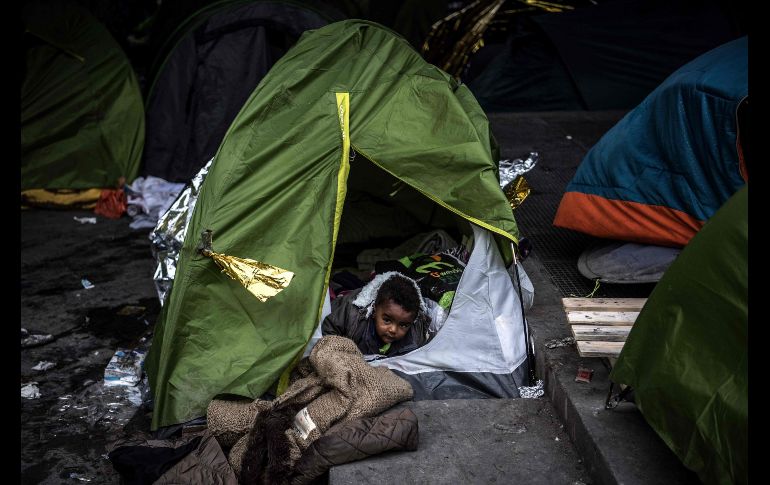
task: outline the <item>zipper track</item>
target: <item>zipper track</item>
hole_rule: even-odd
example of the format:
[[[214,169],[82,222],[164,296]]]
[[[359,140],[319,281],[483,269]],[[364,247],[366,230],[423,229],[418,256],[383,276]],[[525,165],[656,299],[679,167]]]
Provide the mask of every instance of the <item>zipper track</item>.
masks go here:
[[[347,194],[347,182],[350,169],[349,155],[351,146],[350,141],[349,115],[350,105],[350,93],[346,92],[335,93],[336,105],[335,111],[340,124],[342,151],[337,179],[337,189],[335,207],[335,214],[333,224],[331,255],[325,272],[323,288],[321,294],[321,299],[316,316],[316,321],[320,323],[324,304],[328,294],[328,290],[335,253],[337,237],[341,221],[343,205]],[[301,351],[294,358],[279,377],[275,394],[280,395],[288,388],[290,372],[297,364],[301,358],[313,334],[311,333]]]

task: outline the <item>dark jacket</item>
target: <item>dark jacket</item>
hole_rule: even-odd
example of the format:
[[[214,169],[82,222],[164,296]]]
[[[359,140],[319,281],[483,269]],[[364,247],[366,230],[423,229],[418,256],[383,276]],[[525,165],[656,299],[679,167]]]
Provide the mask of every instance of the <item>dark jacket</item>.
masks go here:
[[[379,354],[379,348],[384,345],[376,333],[374,317],[374,312],[367,318],[368,307],[358,307],[354,302],[363,289],[362,287],[332,301],[331,306],[331,313],[322,321],[322,335],[337,335],[347,337],[354,341],[361,352],[365,355]],[[407,353],[425,344],[429,339],[428,331],[430,318],[422,312],[419,312],[414,324],[410,328],[405,337],[392,343],[385,355],[389,357]]]
[[[330,467],[370,457],[388,451],[406,450],[411,451],[416,450],[418,445],[418,423],[416,415],[407,406],[399,405],[377,416],[352,420],[339,423],[331,428],[305,450],[295,467],[291,485],[307,485],[325,473]]]
[[[238,485],[237,478],[217,440],[210,432],[206,431],[198,435],[184,436],[178,439],[164,440],[123,437],[107,445],[108,456],[114,467],[121,474],[122,482],[128,485],[153,484],[157,485],[166,484],[195,483],[215,485]]]

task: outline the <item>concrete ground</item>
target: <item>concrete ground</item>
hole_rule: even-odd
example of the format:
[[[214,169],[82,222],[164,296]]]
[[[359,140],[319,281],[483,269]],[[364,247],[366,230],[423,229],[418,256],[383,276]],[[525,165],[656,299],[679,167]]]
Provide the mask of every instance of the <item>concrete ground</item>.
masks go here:
[[[528,314],[537,353],[537,374],[545,381],[546,397],[538,399],[410,402],[420,422],[420,448],[415,452],[391,453],[331,469],[328,483],[471,483],[680,484],[699,483],[654,433],[634,405],[626,402],[612,411],[603,408],[609,386],[607,364],[599,358],[580,359],[574,346],[547,349],[546,342],[570,336],[559,299],[572,291],[583,297],[594,285],[576,274],[574,260],[591,240],[549,226],[561,193],[588,149],[623,115],[617,112],[491,114],[490,121],[505,158],[519,158],[534,150],[540,154],[539,163],[527,177],[534,191],[516,213],[522,234],[534,241],[534,251],[523,264],[535,287],[535,304]],[[78,222],[74,217],[95,217],[88,211],[22,210],[21,217],[20,324],[27,334],[52,335],[52,342],[20,349],[21,386],[36,383],[40,397],[21,400],[21,483],[121,483],[106,456],[105,444],[123,434],[149,431],[149,413],[138,396],[124,389],[103,386],[103,371],[116,349],[147,346],[159,309],[152,278],[154,266],[146,230],[130,230],[127,217],[116,221],[96,216],[96,224]],[[596,296],[646,296],[650,288],[614,288],[608,285],[601,287]],[[578,365],[595,370],[591,383],[574,382]],[[34,370],[41,361],[55,363],[51,369]],[[95,286],[89,290],[82,286],[84,277]]]
[[[474,400],[419,401],[408,403],[417,416],[419,425],[419,443],[417,451],[387,453],[361,461],[335,467],[330,471],[329,483],[337,485],[353,485],[364,483],[468,484],[472,483],[581,484],[593,483],[589,475],[550,403],[545,399],[478,399]]]
[[[545,344],[571,335],[561,303],[561,297],[585,296],[593,290],[595,283],[580,275],[576,268],[577,258],[582,251],[599,240],[576,232],[554,227],[551,223],[564,190],[586,153],[625,113],[616,111],[603,112],[539,113],[500,113],[489,115],[492,129],[500,144],[503,158],[520,157],[531,150],[540,153],[540,164],[526,176],[533,189],[516,214],[521,234],[533,240],[534,251],[523,264],[535,287],[535,302],[527,317],[531,327],[537,355],[537,373],[545,382],[548,395],[594,482],[600,484],[694,484],[700,482],[694,473],[686,469],[646,422],[638,409],[632,403],[622,403],[614,410],[606,410],[604,406],[610,386],[608,361],[600,358],[580,358],[574,346],[549,348]],[[595,297],[647,297],[655,284],[640,285],[602,284],[595,293]],[[579,366],[595,370],[590,383],[575,382]]]

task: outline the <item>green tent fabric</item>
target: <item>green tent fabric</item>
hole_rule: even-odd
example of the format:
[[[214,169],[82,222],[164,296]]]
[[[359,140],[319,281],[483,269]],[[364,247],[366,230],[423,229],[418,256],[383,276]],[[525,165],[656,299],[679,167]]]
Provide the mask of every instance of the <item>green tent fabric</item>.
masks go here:
[[[511,261],[511,243],[517,242],[518,232],[512,212],[499,186],[497,171],[498,152],[486,117],[467,88],[421,58],[405,40],[384,27],[367,21],[346,20],[303,34],[298,43],[279,60],[254,91],[230,127],[214,159],[195,208],[179,258],[176,279],[162,311],[146,363],[154,400],[152,429],[186,421],[204,414],[210,399],[220,392],[255,398],[265,392],[301,354],[319,320],[327,288],[350,170],[374,164],[450,212],[493,232],[507,263]],[[288,287],[263,303],[219,270],[213,261],[195,251],[203,230],[212,230],[214,252],[255,260],[295,273]],[[372,188],[383,188],[373,179]],[[351,162],[351,149],[358,154]]]
[[[613,381],[633,386],[636,403],[648,422],[688,468],[693,469],[704,483],[733,484],[748,483],[748,357],[747,353],[748,313],[748,224],[747,220],[748,190],[747,184],[726,202],[693,238],[659,281],[638,317],[610,376]]]
[[[63,2],[25,2],[22,9],[24,56],[24,71],[21,86],[21,189],[84,189],[116,186],[119,178],[124,176],[129,183],[137,176],[144,139],[144,108],[136,76],[126,56],[106,28],[81,7]]]

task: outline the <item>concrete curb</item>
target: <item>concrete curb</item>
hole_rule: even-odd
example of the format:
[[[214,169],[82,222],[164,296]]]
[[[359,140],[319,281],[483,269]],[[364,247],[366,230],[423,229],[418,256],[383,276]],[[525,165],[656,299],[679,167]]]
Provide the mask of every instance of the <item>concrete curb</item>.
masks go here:
[[[581,358],[574,345],[549,349],[544,344],[550,340],[571,336],[561,302],[561,297],[542,264],[534,253],[523,264],[535,288],[535,303],[527,314],[536,353],[536,371],[538,378],[543,380],[546,393],[596,485],[677,484],[701,484],[696,474],[687,469],[647,423],[639,410],[631,403],[622,403],[615,409],[605,410],[605,402],[610,385],[608,365],[600,358]],[[575,382],[579,366],[594,369],[593,377],[590,383]]]

